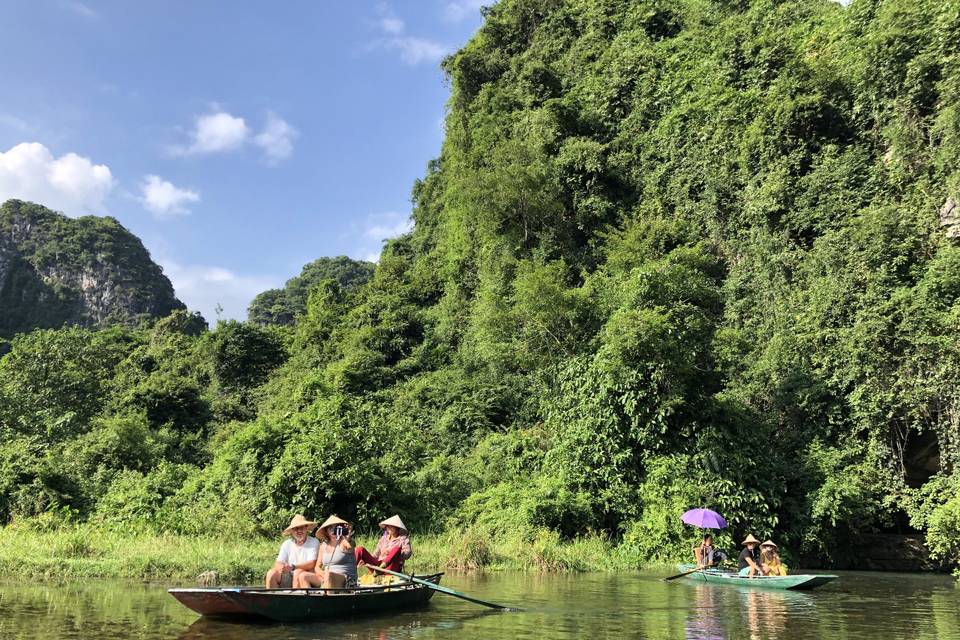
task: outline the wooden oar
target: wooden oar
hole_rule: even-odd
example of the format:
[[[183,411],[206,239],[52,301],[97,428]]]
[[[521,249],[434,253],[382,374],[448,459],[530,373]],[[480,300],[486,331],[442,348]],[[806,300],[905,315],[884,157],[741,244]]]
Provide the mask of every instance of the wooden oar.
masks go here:
[[[699,567],[676,575],[669,576],[662,581],[669,581],[697,572],[704,570],[709,567]]]
[[[520,611],[520,609],[505,606],[481,600],[446,587],[409,575],[372,565],[365,565],[370,569],[398,577],[408,581],[422,585],[439,592],[447,594],[477,604],[504,611]]]

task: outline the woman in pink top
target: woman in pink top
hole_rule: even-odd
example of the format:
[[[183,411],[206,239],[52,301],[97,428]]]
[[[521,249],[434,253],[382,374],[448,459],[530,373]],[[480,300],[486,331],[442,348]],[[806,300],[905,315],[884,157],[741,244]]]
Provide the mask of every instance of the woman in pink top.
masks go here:
[[[408,531],[399,516],[396,515],[378,524],[384,531],[372,555],[364,547],[358,546],[355,551],[358,566],[367,565],[378,566],[393,571],[402,571],[404,561],[412,555]]]

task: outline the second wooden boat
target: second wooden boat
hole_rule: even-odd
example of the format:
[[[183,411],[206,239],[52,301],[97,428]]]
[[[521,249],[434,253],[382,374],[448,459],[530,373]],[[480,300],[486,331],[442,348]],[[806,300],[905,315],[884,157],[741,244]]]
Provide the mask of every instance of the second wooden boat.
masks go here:
[[[838,575],[828,574],[799,574],[784,576],[757,576],[752,578],[741,576],[736,572],[717,569],[707,569],[689,574],[683,577],[690,580],[712,583],[732,585],[744,587],[789,590],[811,590],[837,579]],[[697,565],[689,564],[682,564],[677,566],[681,573],[695,569]]]

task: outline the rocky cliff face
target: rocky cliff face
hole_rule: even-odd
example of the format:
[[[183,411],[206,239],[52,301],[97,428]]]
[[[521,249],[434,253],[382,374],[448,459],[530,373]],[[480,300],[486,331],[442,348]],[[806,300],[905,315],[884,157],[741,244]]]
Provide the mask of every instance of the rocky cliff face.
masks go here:
[[[140,240],[112,218],[86,217],[72,219],[33,203],[11,200],[0,206],[0,337],[43,327],[58,327],[67,324],[86,326],[103,326],[116,322],[130,322],[146,317],[161,317],[185,306],[175,297],[172,285],[159,266],[153,262]]]

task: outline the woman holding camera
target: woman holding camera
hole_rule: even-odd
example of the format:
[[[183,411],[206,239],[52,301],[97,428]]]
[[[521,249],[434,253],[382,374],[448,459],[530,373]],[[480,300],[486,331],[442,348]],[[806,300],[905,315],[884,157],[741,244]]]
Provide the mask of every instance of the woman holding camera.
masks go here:
[[[352,525],[333,514],[317,528],[316,537],[321,541],[316,565],[312,571],[295,571],[294,588],[322,587],[327,589],[352,588],[357,587],[357,566],[352,543],[350,539],[352,535]]]

